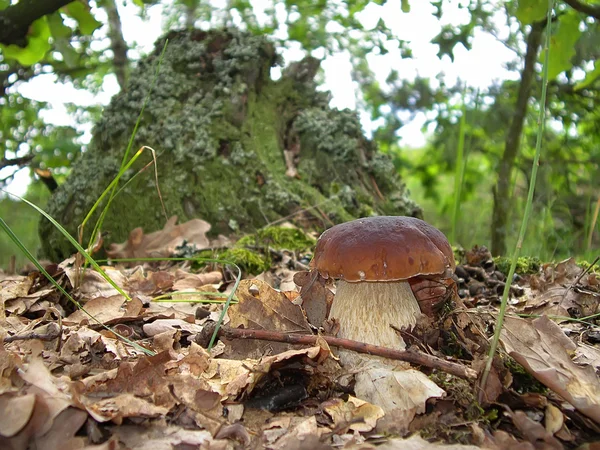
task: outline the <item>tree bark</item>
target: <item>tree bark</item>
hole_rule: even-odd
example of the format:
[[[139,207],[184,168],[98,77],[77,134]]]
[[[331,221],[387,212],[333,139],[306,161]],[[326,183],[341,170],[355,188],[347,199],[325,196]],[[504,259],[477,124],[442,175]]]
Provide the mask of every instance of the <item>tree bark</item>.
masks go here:
[[[30,25],[36,20],[46,15],[54,12],[74,0],[20,0],[19,2],[0,11],[0,43],[6,45],[14,44],[23,47],[27,46],[27,35]]]
[[[563,1],[577,11],[600,20],[600,7],[595,5],[591,5],[582,1],[578,0],[565,0]]]
[[[194,28],[194,26],[197,16],[196,14],[199,3],[197,0],[193,1],[186,2],[185,17],[185,24],[186,28],[190,29]]]
[[[113,67],[117,80],[122,91],[126,90],[127,79],[128,57],[127,58],[128,46],[123,36],[122,29],[122,25],[117,6],[114,0],[103,0],[101,4],[107,13],[109,29],[108,34],[111,44],[111,49],[113,52]]]
[[[506,253],[506,246],[507,226],[511,207],[510,188],[510,183],[512,171],[519,150],[522,132],[527,112],[532,82],[535,76],[535,65],[540,47],[545,22],[534,22],[528,36],[524,66],[521,73],[521,81],[519,87],[514,114],[506,136],[505,147],[499,166],[497,183],[493,190],[494,205],[491,231],[492,251],[493,255],[502,255]]]

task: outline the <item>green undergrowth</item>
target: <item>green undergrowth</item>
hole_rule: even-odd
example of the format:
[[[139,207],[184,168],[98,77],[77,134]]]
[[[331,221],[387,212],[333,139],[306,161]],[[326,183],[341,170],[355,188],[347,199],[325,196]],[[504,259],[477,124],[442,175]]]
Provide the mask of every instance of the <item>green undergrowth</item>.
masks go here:
[[[515,273],[522,275],[527,275],[534,274],[538,273],[541,266],[542,262],[539,258],[535,257],[526,256],[518,257]],[[498,270],[506,275],[509,271],[511,263],[511,257],[499,256],[494,258],[494,260],[497,270]]]
[[[207,250],[200,252],[197,256],[201,258],[216,258],[233,262],[239,266],[245,273],[256,274],[269,270],[272,266],[273,262],[270,250],[280,251],[284,250],[297,252],[312,249],[317,241],[299,229],[280,226],[271,226],[240,238],[231,248],[220,250]],[[206,264],[201,262],[201,266]]]
[[[513,380],[511,387],[520,394],[531,393],[537,393],[544,394],[549,391],[545,386],[528,373],[525,368],[511,357],[507,355],[503,355],[503,361],[505,366],[511,373]]]
[[[262,229],[253,234],[246,235],[237,242],[236,246],[252,247],[261,248],[270,247],[276,250],[302,251],[311,248],[316,244],[316,240],[297,228],[293,228],[281,226],[270,226]]]

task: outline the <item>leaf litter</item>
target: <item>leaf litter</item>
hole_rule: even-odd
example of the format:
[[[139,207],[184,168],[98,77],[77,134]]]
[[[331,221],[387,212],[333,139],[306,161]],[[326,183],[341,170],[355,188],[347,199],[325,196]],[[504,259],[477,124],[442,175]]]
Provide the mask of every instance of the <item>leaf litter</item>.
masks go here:
[[[0,359],[0,448],[178,449],[189,448],[351,449],[508,448],[574,448],[583,444],[600,445],[600,362],[598,314],[600,283],[594,271],[585,271],[572,260],[546,265],[512,279],[509,312],[501,338],[502,349],[495,358],[489,384],[480,392],[475,380],[451,374],[434,361],[447,361],[481,374],[505,276],[483,246],[467,252],[454,277],[453,286],[414,286],[448,299],[441,311],[429,311],[413,330],[400,330],[411,351],[427,355],[435,363],[431,366],[394,362],[396,369],[381,365],[372,372],[341,366],[337,356],[341,350],[328,344],[327,336],[336,336],[336,322],[327,318],[336,287],[305,270],[312,249],[265,248],[260,249],[271,262],[269,271],[258,274],[244,273],[225,321],[226,329],[276,333],[283,336],[318,336],[309,343],[275,342],[261,338],[233,338],[225,333],[211,351],[202,346],[220,316],[224,299],[235,283],[227,266],[180,262],[113,263],[103,268],[132,300],[127,302],[96,270],[77,268],[73,258],[49,267],[51,274],[96,320],[154,353],[151,357],[122,341],[73,306],[36,271],[20,275],[0,273],[0,336],[5,340]],[[178,225],[173,216],[163,230],[145,235],[141,229],[134,230],[127,242],[112,247],[109,256],[125,258],[168,257],[191,251],[234,245],[224,236],[212,242],[205,236],[211,225],[197,220]],[[400,390],[384,389],[378,399],[376,382],[381,371],[387,371],[381,380],[402,379]],[[365,389],[364,377],[374,386]],[[387,359],[372,355],[373,362]]]

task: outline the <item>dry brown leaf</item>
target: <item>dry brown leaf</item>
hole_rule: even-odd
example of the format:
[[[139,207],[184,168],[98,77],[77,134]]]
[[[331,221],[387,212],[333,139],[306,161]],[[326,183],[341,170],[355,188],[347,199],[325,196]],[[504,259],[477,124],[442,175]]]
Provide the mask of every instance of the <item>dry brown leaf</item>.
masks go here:
[[[350,430],[361,432],[367,432],[372,430],[377,425],[377,420],[384,416],[383,410],[379,407],[354,397],[349,396],[347,401],[338,398],[329,401],[322,405],[325,412],[332,418],[334,425],[338,430],[341,427],[346,427]]]
[[[167,222],[162,230],[157,231],[144,235],[143,228],[137,228],[131,231],[128,241],[121,244],[112,244],[107,251],[107,255],[111,258],[115,259],[128,258],[153,258],[168,257],[175,253],[176,248],[182,245],[184,242],[191,246],[195,246],[196,250],[200,250],[209,248],[210,242],[206,236],[211,227],[209,223],[199,219],[194,219],[176,226],[177,216],[172,216]]]
[[[0,320],[5,319],[5,302],[21,297],[26,297],[33,284],[33,277],[28,277],[16,275],[7,275],[0,272]]]
[[[408,423],[416,414],[424,413],[426,401],[430,398],[442,397],[446,392],[440,388],[423,373],[415,369],[401,370],[395,370],[383,365],[379,367],[367,368],[359,371],[356,375],[356,383],[354,389],[357,397],[379,406],[387,413],[409,414]]]
[[[35,394],[18,395],[8,394],[4,394],[0,396],[0,411],[4,411],[0,416],[0,435],[7,437],[11,437],[15,435],[23,429],[29,421],[33,413],[35,405]]]
[[[313,326],[318,327],[322,326],[323,322],[327,319],[334,296],[333,292],[326,285],[327,281],[319,275],[318,271],[310,272],[298,272],[294,277],[294,281],[297,285],[301,286],[300,293],[302,300],[302,306],[306,314],[308,320]]]
[[[170,330],[181,330],[194,335],[202,331],[202,326],[191,323],[185,320],[177,319],[159,319],[143,325],[143,330],[146,335],[151,337]]]
[[[448,450],[477,450],[481,447],[470,445],[462,445],[460,444],[448,445],[441,443],[432,443],[425,440],[417,434],[405,439],[395,438],[388,441],[376,447],[376,449],[385,450],[435,450],[439,449]]]
[[[269,448],[275,450],[316,450],[322,448],[329,448],[320,446],[319,436],[328,430],[318,427],[315,416],[307,418],[301,418],[293,417],[285,433],[274,442],[269,445]]]
[[[589,365],[593,367],[595,371],[600,371],[600,349],[596,346],[592,346],[587,344],[583,342],[578,342],[577,347],[573,361],[580,365],[584,366]]]
[[[230,320],[229,327],[236,328],[241,326],[246,328],[282,331],[293,333],[310,333],[310,327],[300,307],[289,302],[283,294],[275,290],[265,283],[258,280],[241,280],[236,294],[240,303],[230,306],[228,313]]]
[[[101,323],[105,323],[124,316],[125,311],[122,307],[126,301],[122,295],[116,295],[108,298],[102,297],[97,297],[89,301],[85,305],[85,310],[89,314],[87,314],[80,310],[77,310],[65,319],[65,324],[79,324],[83,321],[90,321],[92,320],[89,315],[92,315],[95,319]]]
[[[218,359],[210,359],[210,366],[200,375],[209,383],[212,391],[220,393],[226,399],[234,399],[243,392],[250,393],[261,379],[269,373],[273,364],[277,364],[288,361],[292,362],[300,358],[306,357],[317,363],[327,357],[328,353],[321,347],[311,347],[297,350],[291,350],[271,356],[264,357],[259,360],[249,359],[244,360]]]
[[[304,334],[311,334],[311,329],[300,307],[290,302],[284,294],[277,291],[263,281],[255,280],[242,280],[236,292],[239,303],[231,306],[228,311],[230,321],[229,326],[233,328],[239,327]],[[226,353],[235,358],[258,358],[267,353],[281,353],[293,347],[288,344],[254,340],[232,340]]]
[[[533,376],[546,386],[558,394],[585,415],[600,424],[600,382],[591,366],[583,367],[577,366],[568,355],[576,350],[576,345],[568,338],[564,334],[558,325],[544,316],[530,322],[521,318],[507,317],[502,332],[501,339],[507,352]]]
[[[90,300],[97,297],[111,297],[115,295],[119,295],[119,293],[101,274],[94,270],[89,268],[84,271],[80,268],[70,267],[65,267],[64,270],[72,286],[79,286],[82,297],[86,300]],[[126,276],[120,270],[113,267],[101,267],[105,272],[116,285],[125,290]]]
[[[56,290],[53,288],[48,288],[42,289],[33,293],[18,297],[13,298],[5,301],[4,306],[5,311],[15,315],[19,315],[31,310],[38,302],[54,292]],[[42,307],[42,309],[46,309],[46,307]]]
[[[212,271],[212,272],[196,274],[183,271],[178,269],[175,274],[175,281],[172,288],[176,291],[193,290],[201,290],[206,285],[217,284],[222,281],[222,273],[219,271]]]
[[[528,417],[526,413],[522,411],[513,412],[508,412],[515,426],[528,441],[536,446],[536,448],[541,448],[545,450],[562,450],[563,446],[553,435],[544,428],[544,426]],[[538,444],[544,443],[543,447]]]
[[[111,430],[116,440],[122,442],[127,449],[136,450],[147,450],[184,449],[198,449],[203,448],[216,450],[224,447],[219,447],[219,442],[224,443],[228,441],[215,441],[209,431],[197,429],[183,429],[177,426],[166,426],[158,424],[154,424],[151,428],[146,425],[125,425],[117,427],[113,427]]]

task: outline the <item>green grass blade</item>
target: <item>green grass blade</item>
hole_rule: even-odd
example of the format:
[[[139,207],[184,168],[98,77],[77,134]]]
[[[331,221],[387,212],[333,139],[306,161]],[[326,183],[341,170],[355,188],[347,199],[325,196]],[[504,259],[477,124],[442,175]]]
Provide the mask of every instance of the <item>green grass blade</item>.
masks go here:
[[[531,177],[527,199],[518,239],[513,254],[510,268],[505,285],[504,289],[493,338],[490,347],[486,364],[481,381],[481,385],[484,389],[491,369],[493,358],[497,350],[506,310],[510,288],[516,269],[518,259],[523,243],[526,232],[529,219],[531,212],[541,152],[542,143],[546,120],[546,101],[548,81],[549,50],[551,37],[551,32],[552,14],[554,6],[554,0],[548,0],[547,20],[544,53],[542,91],[540,101],[540,109],[539,113],[535,155],[532,167]]]
[[[124,342],[149,356],[155,355],[155,353],[130,340],[104,324],[97,319],[91,314],[78,302],[59,284],[54,279],[45,269],[34,256],[23,244],[4,220],[0,217],[0,227],[8,234],[11,239],[23,253],[35,266],[57,289],[60,292],[80,310],[85,314],[93,321],[102,327],[115,335]]]
[[[121,163],[121,167],[117,176],[105,191],[102,196],[108,191],[110,194],[109,198],[95,226],[90,238],[89,248],[94,240],[98,230],[101,229],[104,219],[113,200],[116,194],[116,184],[125,171],[125,167],[131,166],[127,162],[132,146],[143,116],[143,114],[156,84],[161,64],[168,45],[168,39],[167,39],[160,55],[155,71],[150,88],[146,94],[142,107],[138,116]],[[82,231],[84,225],[98,206],[100,199],[93,205],[91,212],[89,212],[81,226]],[[138,156],[141,150],[141,148],[138,152]],[[81,231],[81,237],[84,235]]]
[[[12,194],[4,190],[1,190],[4,192],[15,197],[29,205],[51,222],[53,226],[57,229],[68,239],[78,252],[82,254],[87,262],[106,279],[105,280],[130,302],[131,298],[111,279],[97,263],[67,230],[51,216],[42,209],[28,200],[14,194]]]
[[[461,201],[462,188],[464,179],[464,175],[466,164],[464,153],[466,126],[466,102],[465,100],[466,86],[462,95],[462,111],[459,128],[459,136],[456,159],[455,165],[454,188],[454,198],[451,233],[450,240],[452,244],[457,245],[457,226]]]

